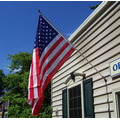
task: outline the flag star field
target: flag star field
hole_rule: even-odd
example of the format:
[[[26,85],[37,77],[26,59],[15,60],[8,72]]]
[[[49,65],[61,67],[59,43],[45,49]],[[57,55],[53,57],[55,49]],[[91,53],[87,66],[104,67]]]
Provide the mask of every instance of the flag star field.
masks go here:
[[[40,57],[42,53],[46,47],[51,41],[52,39],[53,41],[53,37],[54,39],[57,34],[58,34],[57,31],[56,31],[52,28],[50,24],[47,23],[45,19],[40,16],[41,18],[40,17],[37,30],[34,46],[34,48],[37,48],[38,46],[39,50],[39,55]]]
[[[11,60],[7,60],[8,57],[8,53],[9,54],[15,55],[13,54],[20,52],[18,51],[24,52],[28,52],[30,53],[33,49],[35,47],[39,45],[42,46],[39,55],[39,57],[47,44],[49,44],[49,40],[57,33],[52,32],[50,26],[46,24],[45,20],[40,20],[42,26],[41,31],[41,35],[37,38],[35,37],[37,28],[39,14],[38,12],[38,8],[52,24],[67,38],[78,28],[93,11],[88,7],[95,6],[101,1],[0,1],[0,41],[1,39],[0,48],[0,53],[1,57],[0,62],[0,67],[6,75],[9,74],[10,69],[7,68],[11,62]],[[35,45],[34,43],[34,39],[40,39],[39,43],[35,42]],[[49,28],[45,30],[47,31],[44,31],[43,27],[47,27]],[[44,38],[39,38],[40,36]],[[44,40],[44,45],[43,43]]]

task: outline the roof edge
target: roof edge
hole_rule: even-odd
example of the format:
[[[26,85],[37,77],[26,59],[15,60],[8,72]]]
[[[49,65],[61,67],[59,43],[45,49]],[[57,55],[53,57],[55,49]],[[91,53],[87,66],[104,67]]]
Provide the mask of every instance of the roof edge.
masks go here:
[[[74,42],[76,38],[77,38],[84,28],[86,26],[97,16],[101,11],[102,13],[103,8],[104,10],[106,6],[112,2],[113,1],[104,1],[93,11],[83,23],[78,27],[68,39],[71,43]]]

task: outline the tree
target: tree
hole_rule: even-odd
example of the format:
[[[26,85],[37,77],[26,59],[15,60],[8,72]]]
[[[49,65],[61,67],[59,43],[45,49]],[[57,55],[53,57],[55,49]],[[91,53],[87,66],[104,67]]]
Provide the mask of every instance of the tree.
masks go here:
[[[101,2],[95,6],[90,7],[90,9],[94,10],[95,9],[103,2]]]
[[[5,91],[4,93],[4,89],[3,78],[5,77],[5,73],[4,75],[3,70],[0,70],[0,98],[3,94],[4,96]]]
[[[28,83],[30,67],[32,57],[32,53],[25,52],[19,52],[18,54],[12,55],[9,54],[8,60],[12,59],[12,61],[9,66],[6,67],[10,68],[10,74],[7,75],[3,80],[6,86],[7,84],[8,88],[8,92],[6,92],[6,95],[1,99],[6,101],[8,100],[10,101],[10,105],[8,109],[9,109],[8,112],[9,117],[22,118],[34,118],[34,117],[31,113],[31,106],[27,104],[27,99],[28,87]],[[50,93],[49,95],[48,90],[50,86],[48,86],[45,92],[45,97],[42,108],[38,116],[39,117],[51,117],[52,110],[49,102],[47,101],[51,101],[50,98]],[[11,89],[13,90],[10,90]]]

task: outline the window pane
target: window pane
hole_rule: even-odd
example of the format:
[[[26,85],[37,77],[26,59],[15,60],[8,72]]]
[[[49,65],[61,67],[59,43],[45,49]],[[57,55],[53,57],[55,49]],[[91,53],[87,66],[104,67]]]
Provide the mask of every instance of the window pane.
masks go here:
[[[69,117],[72,118],[81,118],[82,117],[81,104],[81,86],[79,85],[74,87],[70,89],[69,90]]]
[[[74,108],[77,108],[77,98],[75,98],[74,101]]]
[[[69,98],[72,98],[72,89],[69,89]]]
[[[75,118],[79,117],[77,115],[77,109],[75,109],[74,112],[74,118]]]
[[[73,97],[75,97],[77,93],[76,92],[76,87],[74,87],[73,90]]]
[[[70,109],[73,108],[73,100],[72,98],[69,102],[69,107]]]
[[[79,85],[75,88],[77,88],[77,96],[80,96],[81,94],[80,85]]]
[[[82,118],[82,113],[81,109],[82,108],[78,109],[78,118]]]
[[[78,99],[77,103],[78,101],[78,107],[81,107],[81,97],[76,98]]]
[[[70,118],[74,118],[74,115],[73,110],[70,110],[70,116],[69,114]]]

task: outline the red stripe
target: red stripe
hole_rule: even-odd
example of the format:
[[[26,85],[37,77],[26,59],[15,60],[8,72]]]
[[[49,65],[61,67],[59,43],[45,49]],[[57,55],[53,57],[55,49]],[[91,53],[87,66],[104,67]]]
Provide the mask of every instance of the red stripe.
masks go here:
[[[40,69],[39,67],[40,70],[40,74],[41,73],[41,69],[43,64],[48,57],[54,50],[64,39],[63,37],[60,37],[56,42],[49,50],[45,55],[42,60],[40,65]]]
[[[32,99],[31,110],[33,109],[35,99]]]
[[[38,97],[40,97],[41,91],[40,87],[39,89],[40,83],[40,78],[39,73],[40,75],[39,68],[39,51],[38,46],[35,50],[36,52],[35,56],[36,54],[36,73],[37,81],[37,85]]]
[[[41,96],[40,98],[36,104],[36,105],[32,114],[36,117],[38,116],[40,109],[41,111],[43,100],[44,100],[44,96],[42,94],[42,98]]]
[[[47,77],[44,84],[42,91],[44,91],[46,88],[48,84],[51,79],[56,73],[64,63],[70,56],[74,51],[76,49],[72,48],[71,48],[61,60],[54,69]]]
[[[33,99],[34,97],[33,82],[33,61],[32,59],[31,68],[30,81],[30,89],[29,87],[30,93],[30,99]]]
[[[42,84],[43,80],[43,77],[45,73],[51,66],[54,62],[59,56],[67,47],[69,44],[67,41],[60,49],[49,62],[48,62],[43,71],[41,82]]]

